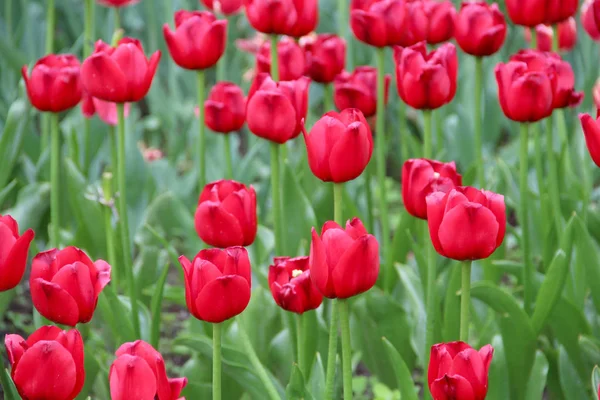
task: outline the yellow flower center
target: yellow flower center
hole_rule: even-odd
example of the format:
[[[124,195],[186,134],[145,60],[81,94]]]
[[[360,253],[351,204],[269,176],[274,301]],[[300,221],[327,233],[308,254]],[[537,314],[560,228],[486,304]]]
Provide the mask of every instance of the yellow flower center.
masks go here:
[[[304,271],[297,269],[296,269],[292,271],[292,277],[295,278],[302,274]]]

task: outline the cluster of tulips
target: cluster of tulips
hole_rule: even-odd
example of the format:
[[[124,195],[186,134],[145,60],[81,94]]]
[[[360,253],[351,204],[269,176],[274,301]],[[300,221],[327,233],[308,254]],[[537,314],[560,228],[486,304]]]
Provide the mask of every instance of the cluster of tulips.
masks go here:
[[[484,400],[493,350],[489,344],[478,351],[469,347],[469,326],[471,261],[488,259],[503,242],[506,230],[506,207],[503,195],[464,185],[455,163],[434,160],[434,148],[444,144],[432,137],[432,113],[455,99],[458,70],[457,44],[475,63],[475,154],[478,186],[486,184],[482,150],[482,59],[500,50],[507,34],[507,22],[497,5],[480,1],[464,2],[458,11],[448,0],[355,0],[338,10],[346,20],[339,34],[313,34],[318,20],[318,0],[234,0],[222,1],[202,0],[211,11],[177,11],[174,30],[166,23],[162,30],[171,58],[179,67],[197,72],[199,125],[197,156],[199,200],[195,215],[195,229],[206,246],[191,261],[182,255],[187,309],[196,318],[213,324],[213,399],[221,399],[221,349],[222,323],[242,313],[251,301],[252,271],[246,247],[255,241],[258,226],[256,193],[252,186],[232,180],[230,145],[226,145],[227,176],[222,180],[205,184],[205,126],[226,138],[246,124],[251,133],[271,143],[271,201],[275,238],[275,254],[267,278],[275,304],[299,317],[330,301],[331,315],[326,385],[319,398],[333,399],[338,333],[342,343],[343,398],[352,399],[352,364],[348,300],[378,285],[389,291],[393,274],[386,186],[385,108],[391,78],[384,73],[386,47],[393,47],[397,92],[403,103],[423,113],[423,153],[412,159],[403,146],[402,199],[407,213],[426,222],[428,228],[420,244],[427,255],[422,279],[426,280],[427,312],[426,345],[429,392],[434,399]],[[133,325],[140,331],[127,212],[125,174],[125,119],[132,104],[144,99],[150,88],[162,54],[158,50],[148,58],[140,42],[117,29],[112,45],[98,40],[92,52],[90,38],[83,63],[74,55],[48,54],[22,73],[32,106],[51,115],[51,249],[33,257],[29,281],[33,305],[45,319],[74,329],[64,331],[55,326],[44,326],[27,338],[8,334],[5,339],[14,385],[24,400],[72,400],[80,393],[85,379],[83,337],[74,327],[91,321],[101,292],[111,281],[111,269],[124,279]],[[574,70],[557,52],[572,49],[576,40],[575,16],[579,2],[506,0],[509,18],[522,27],[533,48],[520,51],[495,68],[500,106],[507,118],[521,123],[519,224],[522,231],[523,276],[525,310],[533,308],[535,269],[530,255],[528,213],[528,137],[544,118],[548,124],[547,177],[541,170],[540,187],[547,187],[553,220],[559,232],[564,226],[560,209],[552,114],[579,104],[584,95],[576,91]],[[123,261],[114,259],[93,261],[83,251],[71,246],[60,249],[60,176],[58,115],[79,105],[86,118],[97,114],[106,124],[118,127],[110,136],[115,148],[110,169],[115,174],[119,199],[119,227],[125,252]],[[283,253],[284,227],[280,167],[286,142],[304,136],[310,169],[319,180],[334,183],[334,216],[319,231],[313,228],[309,256],[289,257]],[[187,383],[187,378],[168,379],[163,357],[149,344],[140,340],[120,345],[109,373],[112,400],[177,400]],[[215,16],[235,14],[243,7],[250,25],[270,38],[251,50],[256,54],[255,75],[247,97],[236,84],[224,80],[225,70],[221,66],[219,80],[205,97],[205,70],[224,63],[229,21]],[[462,262],[460,336],[452,343],[434,344],[436,254]],[[358,218],[342,221],[343,185],[366,172],[374,152],[377,173],[381,235],[377,240]],[[0,291],[13,289],[23,278],[34,233],[30,229],[21,236],[15,219],[0,215]],[[378,67],[360,66],[345,72],[347,25],[358,40],[376,49]],[[325,85],[324,114],[309,130],[306,125],[310,81]],[[580,115],[591,157],[600,167],[600,119]],[[582,24],[591,37],[600,40],[600,1],[586,1],[582,8]],[[116,9],[133,4],[132,0],[104,0],[100,3]],[[267,378],[265,398],[280,398]],[[301,371],[309,368],[300,357],[296,360]],[[406,140],[404,119],[399,134]],[[299,333],[298,346],[305,340]]]

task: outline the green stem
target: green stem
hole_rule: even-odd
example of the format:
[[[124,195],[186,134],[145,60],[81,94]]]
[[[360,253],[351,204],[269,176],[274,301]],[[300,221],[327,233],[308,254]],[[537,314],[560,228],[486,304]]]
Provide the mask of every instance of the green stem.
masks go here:
[[[544,193],[545,186],[543,165],[542,150],[540,131],[538,124],[531,124],[530,129],[530,134],[533,136],[534,140],[535,153],[534,162],[535,169],[538,182],[538,190],[541,204],[545,204],[542,200]],[[545,210],[542,210],[542,214],[546,216]]]
[[[120,226],[123,256],[123,268],[128,287],[131,306],[132,318],[134,329],[138,337],[140,337],[140,327],[137,298],[137,294],[135,286],[135,281],[133,273],[133,267],[128,219],[127,199],[126,190],[126,167],[125,163],[126,155],[125,143],[126,139],[125,126],[124,103],[117,103],[118,125],[117,129],[118,143],[117,149],[118,155],[118,176],[119,198],[119,206]]]
[[[296,318],[297,338],[297,350],[298,354],[297,357],[297,361],[298,367],[304,376],[306,376],[304,354],[304,347],[305,347],[303,331],[303,315],[298,313]]]
[[[571,154],[568,148],[569,144],[567,131],[567,127],[564,115],[564,109],[558,109],[553,112],[557,121],[558,135],[560,142],[560,149],[565,149],[565,167],[567,176],[571,175],[573,170],[573,166],[571,158]]]
[[[282,239],[282,223],[280,189],[280,178],[279,145],[274,142],[270,142],[271,156],[271,184],[273,208],[273,213],[275,236],[275,249],[276,255],[280,256],[284,253]]]
[[[343,386],[343,396],[344,400],[352,400],[352,357],[350,333],[349,318],[349,308],[347,299],[338,299],[339,314],[341,331],[342,353]]]
[[[50,114],[51,140],[51,215],[52,228],[51,233],[51,246],[58,249],[60,245],[60,195],[61,191],[60,182],[60,137],[58,115],[57,113]]]
[[[332,92],[332,84],[328,83],[325,83],[323,87],[324,91],[323,96],[323,114],[324,114],[330,111],[333,111],[332,100],[333,93]]]
[[[432,115],[433,111],[429,110],[423,110],[423,124],[424,122],[423,131],[423,157],[430,159],[433,157],[432,136]]]
[[[398,111],[399,127],[400,140],[401,156],[401,162],[403,163],[409,159],[409,144],[408,142],[409,134],[406,121],[406,110],[407,106],[402,99],[398,100],[399,107]]]
[[[531,34],[531,48],[533,49],[537,49],[537,32],[535,28],[531,29],[530,28]]]
[[[115,191],[118,191],[118,179],[119,175],[118,170],[118,139],[117,134],[115,129],[112,125],[109,129],[109,136],[111,156],[111,163],[110,168],[113,175],[116,179],[114,180],[113,187]]]
[[[120,11],[119,7],[115,7],[113,8],[114,16],[113,14],[114,20],[114,31],[115,33],[119,30],[121,29],[121,24]],[[112,43],[113,46],[117,45],[115,44],[117,43]]]
[[[216,78],[217,82],[224,81],[227,79],[226,76],[227,54],[227,45],[223,54],[217,64],[216,73]],[[229,27],[230,21],[227,16],[223,15],[221,16],[227,20],[225,36],[226,40],[226,44],[227,44],[229,33]]]
[[[558,176],[556,158],[553,147],[553,116],[546,118],[547,126],[546,132],[547,136],[546,140],[547,148],[546,152],[548,159],[548,187],[551,205],[553,209],[553,214],[557,236],[562,232],[562,215],[560,203],[560,197]]]
[[[365,183],[365,194],[367,207],[366,214],[367,219],[366,223],[366,227],[368,231],[372,232],[374,228],[373,203],[373,193],[371,185],[373,181],[373,162],[369,162],[364,171]]]
[[[278,41],[278,35],[274,34],[271,37],[270,49],[271,63],[271,76],[274,82],[279,82],[279,76],[278,53],[277,49]]]
[[[520,143],[520,203],[519,216],[522,233],[521,241],[523,256],[524,267],[523,272],[524,296],[524,304],[526,312],[530,313],[532,308],[533,296],[533,267],[530,260],[529,237],[528,206],[529,201],[528,190],[528,150],[529,126],[526,122],[521,124]]]
[[[326,370],[326,381],[324,395],[324,400],[333,400],[334,386],[336,370],[337,347],[338,339],[338,301],[335,299],[331,299],[331,317],[329,331],[328,356]]]
[[[334,183],[334,221],[338,223],[341,227],[343,224],[343,184],[339,183]]]
[[[385,88],[385,48],[377,48],[377,103],[376,126],[376,156],[377,176],[380,196],[381,238],[384,266],[393,266],[388,262],[390,228],[389,223],[386,187],[385,182],[386,178],[385,125],[385,96],[384,92]],[[384,273],[383,279],[384,285],[384,289],[389,292],[391,288],[393,273],[392,269],[387,269]]]
[[[47,0],[46,28],[46,39],[45,46],[46,54],[53,53],[54,49],[53,47],[54,43],[55,31],[56,19],[55,0]]]
[[[115,233],[112,224],[112,204],[114,200],[113,197],[113,174],[109,172],[104,172],[102,176],[102,183],[104,203],[104,224],[106,239],[108,261],[112,268],[111,271],[111,280],[115,287],[118,287],[120,280],[120,270],[117,266],[117,260],[114,241]]]
[[[212,376],[213,384],[212,388],[213,394],[213,400],[221,400],[221,368],[222,364],[221,359],[221,348],[222,328],[222,324],[218,324],[214,323],[213,326],[213,367]]]
[[[472,265],[471,261],[466,261],[462,263],[462,275],[461,298],[461,306],[460,329],[460,340],[468,344],[469,336],[469,324],[470,302],[471,271],[471,267]]]
[[[199,129],[198,144],[198,169],[199,187],[199,191],[202,191],[206,183],[205,168],[205,134],[204,111],[205,89],[205,75],[204,70],[197,70],[197,91],[199,115],[198,118]]]
[[[84,0],[84,32],[83,55],[85,59],[92,54],[92,50],[94,37],[93,33],[94,29],[94,0]],[[87,175],[91,163],[92,153],[93,151],[91,141],[91,121],[87,118],[84,117],[84,135],[83,139],[84,143],[84,149],[83,172]]]
[[[230,137],[231,133],[223,134],[224,138],[224,148],[226,167],[226,178],[229,179],[233,179],[232,158],[231,146],[230,141]]]
[[[558,53],[560,49],[559,46],[559,34],[558,25],[556,25],[552,27],[552,51]]]
[[[437,276],[437,266],[435,254],[435,250],[432,245],[426,220],[425,222],[423,238],[423,245],[426,250],[426,263],[427,267],[426,282],[426,326],[425,349],[425,366],[429,366],[430,350],[435,340],[435,332],[436,310],[437,300],[435,284]],[[428,391],[425,391],[426,394],[426,398],[430,398]]]
[[[483,74],[482,57],[475,57],[475,81],[474,104],[474,135],[476,159],[477,177],[478,184],[482,187],[485,185],[485,174],[483,156],[482,129],[482,121],[484,116],[482,114],[482,108]]]
[[[12,43],[12,19],[13,11],[12,13],[13,0],[5,0],[4,21],[5,21],[6,29],[6,34],[7,34],[6,38],[8,43]]]

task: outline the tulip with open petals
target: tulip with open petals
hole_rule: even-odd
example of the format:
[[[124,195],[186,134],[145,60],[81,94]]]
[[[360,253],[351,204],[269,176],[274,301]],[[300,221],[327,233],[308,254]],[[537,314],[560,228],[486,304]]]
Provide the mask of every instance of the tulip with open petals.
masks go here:
[[[343,72],[334,79],[334,102],[339,111],[349,108],[355,108],[360,110],[366,118],[370,117],[376,114],[377,108],[377,87],[376,83],[377,77],[377,72],[376,68],[368,66],[357,67],[352,73]],[[391,75],[385,75],[385,102],[388,102],[389,84],[391,80]]]
[[[404,34],[406,16],[405,4],[403,0],[352,0],[351,6],[350,26],[356,38],[361,41],[372,46],[381,47],[395,45],[400,43]]]
[[[318,291],[311,279],[309,265],[309,257],[298,257],[294,258],[286,257],[275,257],[274,264],[269,267],[268,281],[271,292],[276,304],[285,310],[299,314],[318,308],[322,302],[323,298],[322,294]]]
[[[284,38],[278,42],[277,49],[278,56],[279,78],[282,81],[296,80],[303,76],[305,71],[305,57],[302,48],[293,40],[289,38]],[[271,59],[270,42],[266,41],[260,48],[256,56],[256,68],[259,73],[270,73],[271,67]]]
[[[12,289],[17,286],[23,277],[26,267],[28,255],[29,247],[34,237],[34,230],[28,229],[23,235],[19,235],[19,230],[17,222],[9,215],[0,216],[0,292],[6,291]]]
[[[504,16],[496,3],[489,4],[484,1],[477,1],[475,2],[463,2],[462,6],[457,16],[455,26],[455,38],[460,48],[468,54],[481,57],[491,55],[497,52],[501,47],[505,41],[507,30],[507,25]]]

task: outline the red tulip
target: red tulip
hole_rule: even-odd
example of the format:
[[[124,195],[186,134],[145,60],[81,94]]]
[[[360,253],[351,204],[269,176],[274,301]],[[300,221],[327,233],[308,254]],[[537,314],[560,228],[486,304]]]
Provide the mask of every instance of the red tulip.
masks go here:
[[[39,110],[57,113],[67,110],[76,106],[80,101],[82,97],[82,91],[80,79],[80,64],[76,57],[70,54],[62,55],[49,54],[36,62],[29,77],[27,66],[23,66],[21,71],[26,87],[28,96],[32,105]]]
[[[428,374],[429,387],[434,400],[447,400],[451,399],[470,400],[484,400],[487,394],[488,386],[488,373],[494,350],[489,344],[477,351],[471,348],[468,344],[461,342],[452,342],[432,346]]]
[[[553,108],[553,91],[550,78],[545,72],[530,70],[526,63],[518,61],[511,61],[506,64],[501,63],[496,66],[495,71],[497,83],[499,88],[498,93],[502,110],[507,117],[515,121],[522,122],[536,122],[551,115]]]
[[[425,41],[430,44],[438,44],[450,40],[454,35],[456,11],[452,3],[447,0],[440,1],[436,0],[413,0],[406,3],[406,8],[405,25],[402,39],[398,44],[404,47],[411,46],[422,41]]]
[[[253,243],[257,232],[256,192],[252,186],[248,187],[241,183],[231,180],[219,180],[205,186],[200,196],[195,216],[195,225],[197,233],[203,241],[211,246],[224,248],[234,246],[248,246]]]
[[[184,400],[180,395],[182,390],[187,384],[187,378],[181,378],[169,379],[166,372],[165,363],[162,355],[149,344],[140,340],[123,344],[116,352],[117,357],[110,369],[109,376],[111,395],[112,400],[179,400]]]
[[[38,399],[53,400],[74,400],[82,389],[85,381],[84,358],[84,345],[80,333],[76,330],[63,331],[55,326],[43,326],[29,336],[27,340],[16,334],[10,334],[5,336],[5,346],[11,368],[11,376],[20,395],[23,399],[34,400]]]
[[[530,27],[534,27],[540,24],[554,24],[559,23],[571,17],[577,12],[578,0],[506,0],[506,5],[509,16],[514,24]]]
[[[324,296],[330,298],[348,298],[367,291],[375,285],[379,272],[379,246],[376,238],[368,233],[362,223],[357,217],[347,222],[345,230],[333,221],[329,221],[324,224],[320,237],[313,227],[312,232],[312,239],[310,251],[310,262],[311,278],[315,285]]]
[[[487,258],[500,246],[504,238],[506,227],[506,221],[504,196],[483,190],[479,190],[471,187],[456,187],[447,193],[441,192],[434,192],[426,197],[428,225],[431,239],[437,252],[445,257],[457,260],[474,260]]]
[[[293,0],[244,0],[246,15],[251,26],[258,31],[267,34],[286,34],[292,30],[299,17]]]
[[[316,29],[318,21],[318,0],[295,0],[293,1],[296,11],[297,17],[296,21],[289,30],[285,32],[286,35],[298,38],[307,35]]]
[[[229,82],[219,82],[210,90],[208,98],[204,103],[205,117],[205,122],[208,127],[215,132],[226,133],[237,131],[241,129],[245,122],[246,112],[246,101],[242,89],[233,83]]]
[[[360,110],[366,118],[370,117],[376,114],[377,108],[377,69],[369,66],[362,66],[357,68],[351,73],[344,71],[334,79],[334,102],[339,111],[349,108],[356,108]],[[391,79],[391,75],[385,75],[385,99],[386,105],[388,100],[389,84]]]
[[[223,14],[227,16],[235,14],[242,8],[243,4],[243,0],[201,0],[202,3],[209,9],[213,11],[218,14]]]
[[[455,32],[455,39],[462,50],[468,54],[476,56],[488,56],[497,52],[502,46],[505,40],[507,31],[507,25],[504,16],[498,7],[496,3],[489,5],[484,1],[478,1],[474,2],[463,2],[462,6],[456,19]]]
[[[574,88],[575,82],[575,76],[571,66],[568,62],[562,60],[558,54],[552,53],[543,53],[536,50],[526,49],[519,52],[511,57],[511,61],[518,61],[526,63],[530,71],[538,71],[547,74],[550,79],[553,93],[553,102],[552,107],[555,109],[569,107],[575,107],[579,105],[583,99],[583,92],[576,92]]]
[[[269,267],[269,273],[268,277],[270,290],[277,305],[285,310],[299,314],[318,308],[322,302],[323,297],[311,280],[309,266],[309,257],[299,257],[295,258],[283,257],[275,257],[274,264]]]
[[[82,104],[82,113],[87,118],[91,118],[96,114],[104,123],[115,127],[118,123],[117,107],[116,103],[106,101],[90,96],[84,92]],[[124,108],[124,114],[126,118],[129,115],[130,109],[130,103],[125,103]]]
[[[75,247],[68,247],[62,250],[53,249],[39,254],[33,259],[30,278],[30,287],[33,304],[40,314],[53,322],[70,326],[74,326],[78,323],[86,323],[91,320],[97,304],[99,294],[110,281],[111,266],[102,260],[92,261],[83,251]]]
[[[357,178],[364,170],[370,161],[373,150],[373,141],[370,128],[361,111],[357,109],[346,109],[340,113],[329,112],[316,122],[309,135],[304,128],[304,135],[308,156],[309,166],[314,175],[326,182],[332,181],[336,183],[343,183]]]
[[[184,255],[179,258],[184,271],[186,291],[186,303],[189,310],[195,317],[206,322],[219,323],[236,316],[244,311],[250,301],[251,291],[251,270],[250,263],[246,249],[242,247],[230,247],[224,250],[214,249],[201,250],[191,263]]]
[[[302,48],[293,40],[289,38],[284,38],[277,45],[279,73],[279,79],[282,81],[296,80],[303,76],[305,71],[305,57]],[[271,65],[270,42],[264,42],[256,56],[256,68],[259,73],[270,73]]]
[[[572,17],[558,24],[559,46],[559,50],[566,51],[570,51],[575,47],[577,39],[577,27],[575,19]],[[554,31],[552,27],[547,25],[536,25],[537,45],[537,49],[541,51],[552,51],[552,46]],[[524,29],[525,38],[527,42],[531,42],[531,31],[528,27]]]
[[[418,109],[436,109],[450,102],[455,97],[458,69],[458,59],[455,46],[451,43],[447,43],[427,54],[426,42],[422,42],[409,48],[394,47],[394,56],[396,64],[396,77],[398,92],[403,101],[412,107]]]
[[[357,39],[367,44],[378,47],[382,47],[399,44],[401,42],[405,28],[405,16],[406,12],[404,0],[353,0],[351,4],[351,11],[350,24],[353,32]]]
[[[17,286],[23,277],[26,266],[29,248],[34,236],[33,230],[28,229],[23,235],[19,236],[19,230],[17,222],[9,215],[0,215],[0,292],[6,291],[12,289]]]
[[[430,194],[438,191],[447,192],[456,187],[462,185],[462,176],[456,170],[456,166],[454,162],[444,163],[434,160],[424,159],[409,159],[403,165],[401,182],[402,184],[402,196],[405,208],[412,215],[421,219],[427,219],[427,210],[426,197]]]
[[[579,0],[547,0],[546,19],[545,17],[544,23],[550,25],[557,24],[562,22],[572,17],[576,14],[578,6]]]
[[[321,83],[332,83],[335,77],[344,70],[345,65],[346,47],[346,43],[344,39],[332,34],[320,34],[302,43],[301,42],[306,58],[306,74],[314,81]]]
[[[600,0],[585,0],[581,8],[581,21],[585,31],[589,34],[592,39],[597,41],[600,40]]]
[[[156,51],[147,61],[141,44],[137,39],[124,38],[119,41],[118,46],[114,48],[101,41],[97,42],[94,54],[87,58],[82,65],[81,72],[83,86],[90,95],[103,100],[117,103],[136,102],[142,99],[149,90],[157,68],[161,55],[160,51]]]
[[[305,77],[292,81],[274,82],[268,74],[260,73],[255,79],[249,91],[247,104],[246,117],[249,130],[258,136],[277,143],[283,143],[298,136],[302,129],[302,120],[306,117],[308,108],[308,89],[310,82],[309,78]],[[295,120],[295,124],[289,122]]]
[[[118,8],[125,7],[136,4],[141,0],[96,0],[98,3],[104,6]]]
[[[583,129],[588,150],[592,159],[596,165],[600,167],[600,111],[598,114],[598,119],[594,119],[592,116],[585,114],[579,114],[579,118]]]
[[[600,109],[600,79],[598,79],[595,83],[592,89],[592,92],[594,103],[596,107],[596,109]]]

